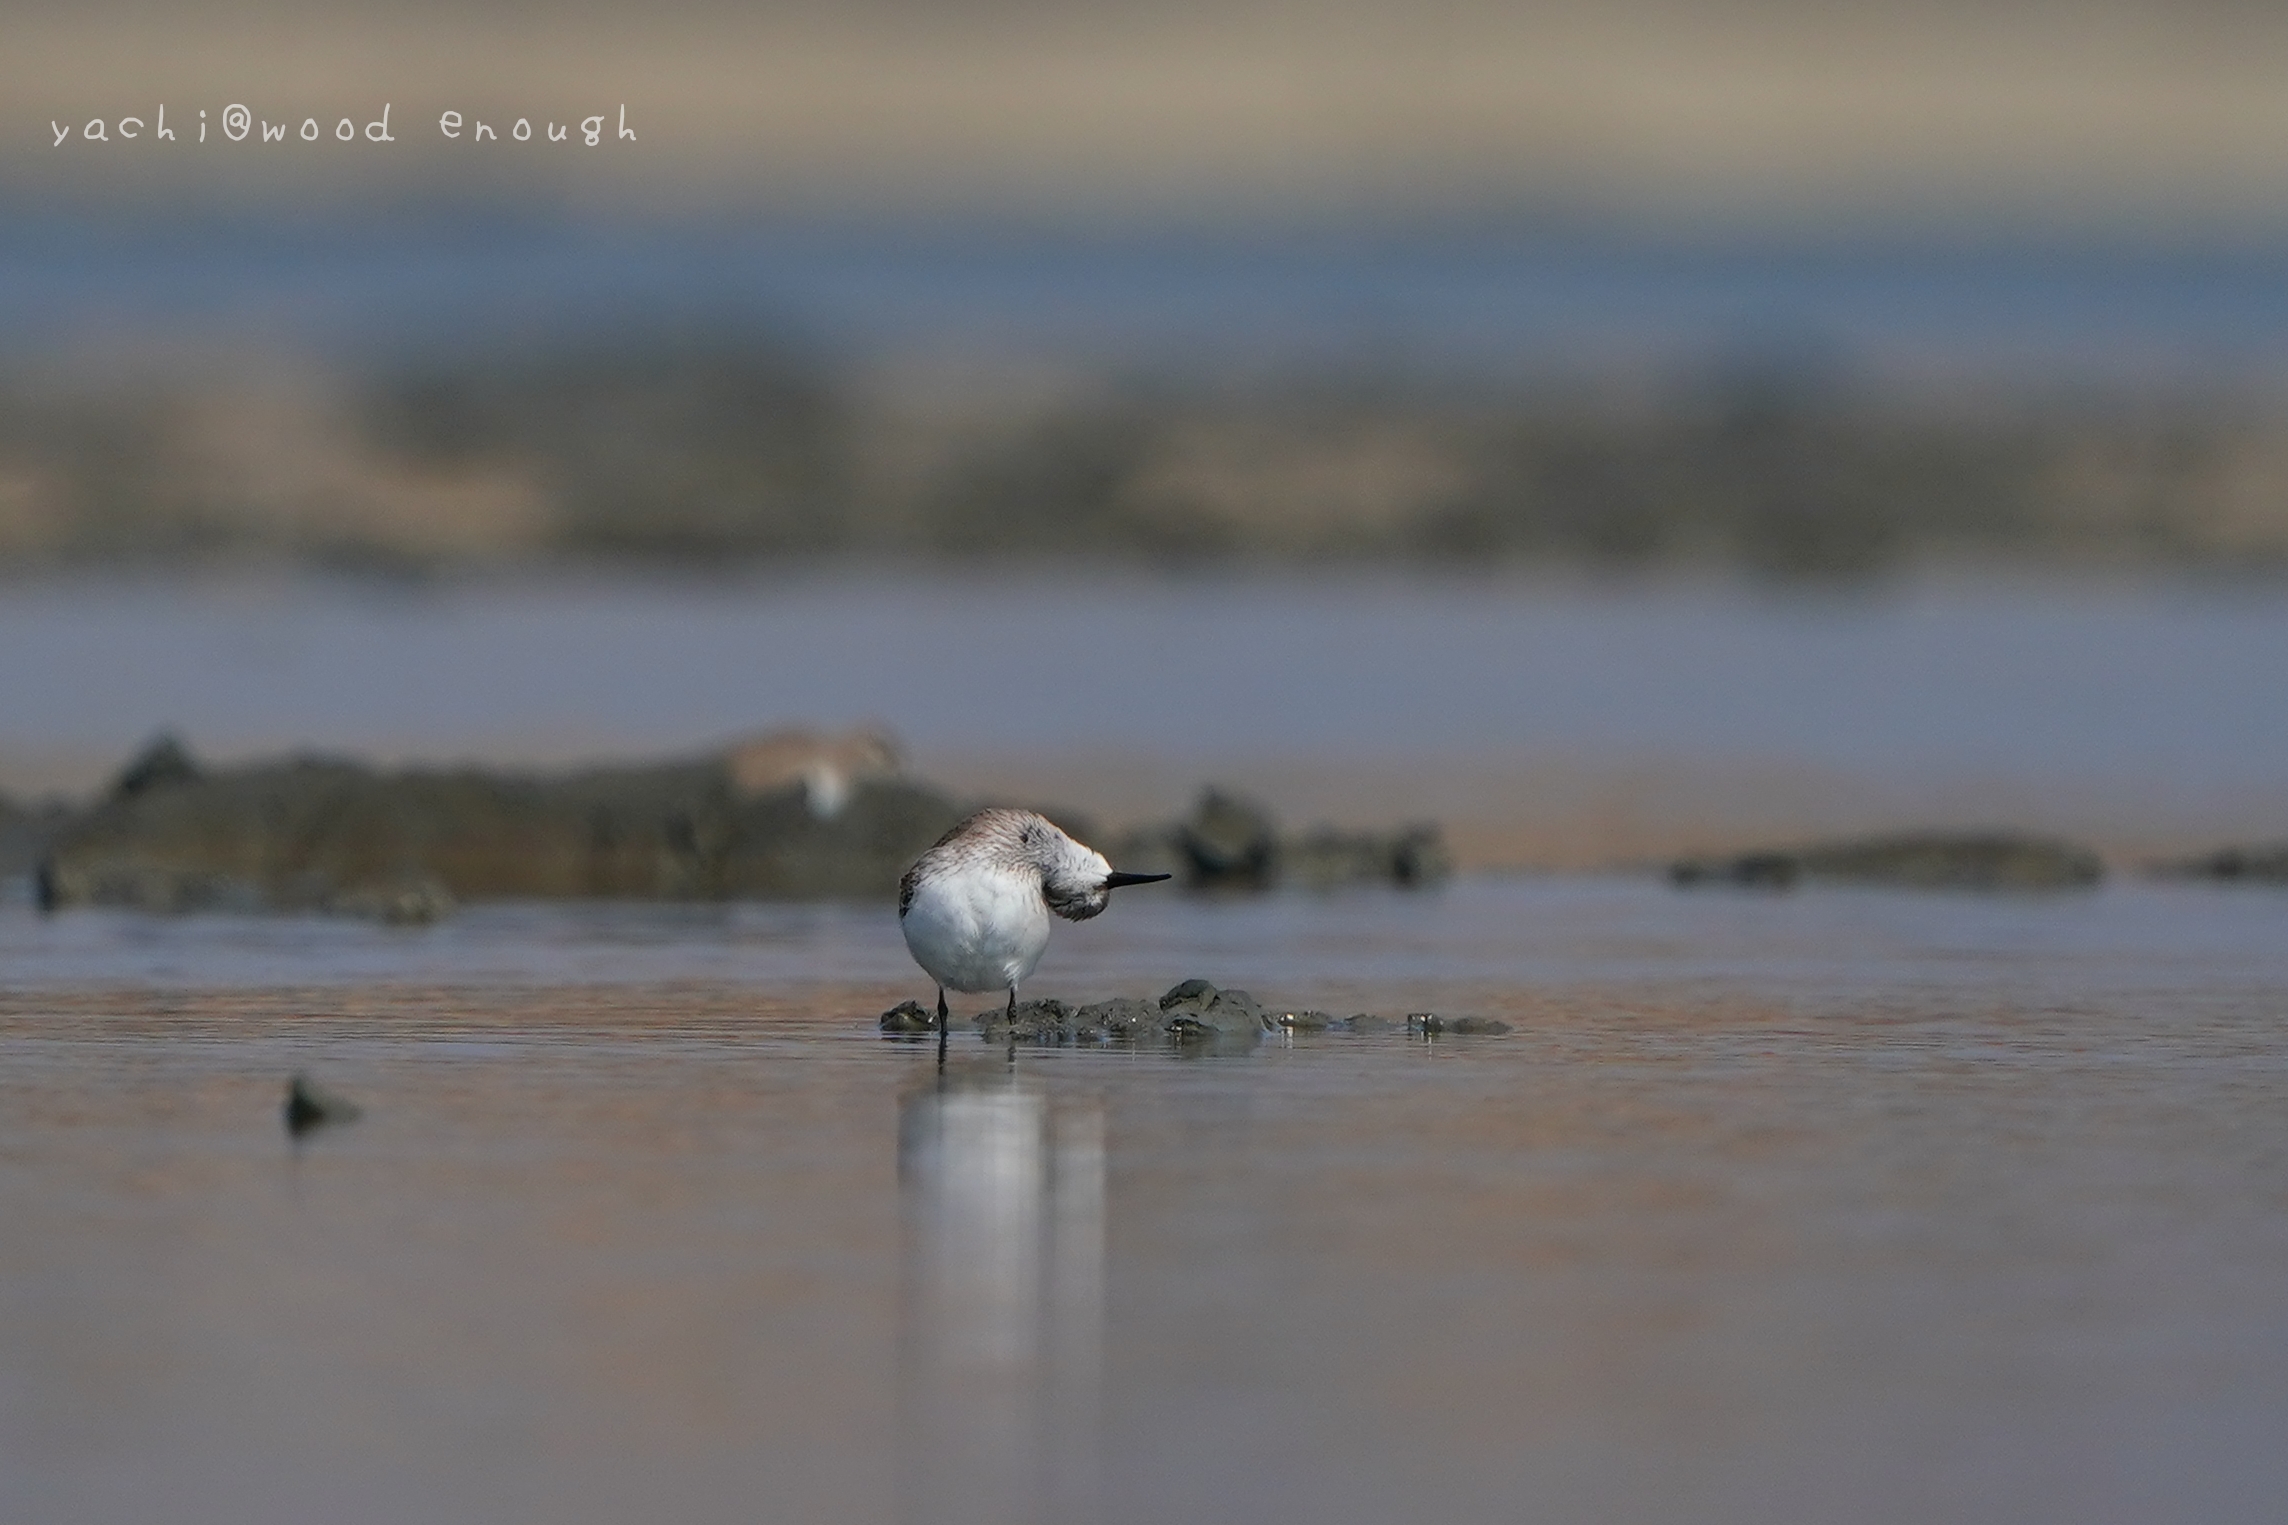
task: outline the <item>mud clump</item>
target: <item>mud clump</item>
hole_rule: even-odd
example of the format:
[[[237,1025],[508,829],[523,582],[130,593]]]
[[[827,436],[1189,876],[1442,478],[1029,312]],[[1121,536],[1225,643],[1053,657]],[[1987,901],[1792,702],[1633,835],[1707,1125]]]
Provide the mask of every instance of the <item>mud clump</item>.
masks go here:
[[[1448,1036],[1498,1036],[1512,1031],[1510,1024],[1496,1019],[1473,1016],[1446,1017],[1436,1013],[1419,1012],[1408,1014],[1404,1020],[1409,1034],[1425,1037]]]
[[[1225,1048],[1253,1046],[1272,1027],[1264,1009],[1243,990],[1220,990],[1205,979],[1191,979],[1175,986],[1158,1000],[1164,1033],[1182,1043],[1206,1043]]]
[[[1005,1007],[979,1014],[974,1021],[976,1028],[987,1037],[1002,1041],[1056,1044],[1100,1040],[1094,1033],[1084,1037],[1084,1027],[1076,1022],[1074,1009],[1056,998],[1034,998],[1018,1002],[1013,1008]]]
[[[1033,998],[978,1013],[971,1024],[982,1037],[992,1041],[1051,1045],[1140,1044],[1165,1042],[1179,1045],[1252,1046],[1270,1027],[1268,1016],[1245,991],[1221,990],[1203,979],[1182,982],[1156,1001],[1131,997],[1119,997],[1075,1007],[1053,997]],[[882,1028],[893,1032],[890,1018],[906,1007],[884,1014]],[[919,1013],[919,1003],[904,1003]]]
[[[1134,997],[1117,997],[1109,1000],[1085,1005],[1074,1011],[1076,1030],[1100,1032],[1106,1042],[1140,1042],[1155,1036],[1159,1032],[1160,1012],[1156,1002]]]
[[[1272,1019],[1274,1026],[1289,1032],[1319,1032],[1342,1029],[1344,1021],[1322,1010],[1277,1012]]]
[[[988,1042],[1046,1045],[1165,1045],[1183,1052],[1238,1053],[1253,1049],[1267,1035],[1411,1033],[1420,1036],[1492,1036],[1511,1032],[1510,1024],[1485,1017],[1411,1013],[1401,1021],[1369,1013],[1340,1017],[1325,1011],[1266,1008],[1245,990],[1219,988],[1203,978],[1181,981],[1156,1000],[1123,997],[1077,1006],[1045,996],[977,1013],[971,1025]],[[893,1037],[935,1031],[934,1018],[920,1002],[907,1001],[881,1015],[880,1029]]]

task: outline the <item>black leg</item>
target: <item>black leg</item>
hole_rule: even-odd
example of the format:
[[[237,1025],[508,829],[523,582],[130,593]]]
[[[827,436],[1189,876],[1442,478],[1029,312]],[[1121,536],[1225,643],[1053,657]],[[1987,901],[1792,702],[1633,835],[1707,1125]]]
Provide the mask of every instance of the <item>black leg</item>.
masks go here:
[[[937,1013],[937,1024],[939,1033],[938,1054],[938,1063],[942,1068],[947,1058],[950,1022],[948,1005],[944,989],[941,985],[938,990]]]
[[[1015,1022],[1016,1016],[1017,988],[1013,985],[1009,988],[1007,1035],[1007,1060],[1013,1066],[1016,1053],[1017,1032]]]

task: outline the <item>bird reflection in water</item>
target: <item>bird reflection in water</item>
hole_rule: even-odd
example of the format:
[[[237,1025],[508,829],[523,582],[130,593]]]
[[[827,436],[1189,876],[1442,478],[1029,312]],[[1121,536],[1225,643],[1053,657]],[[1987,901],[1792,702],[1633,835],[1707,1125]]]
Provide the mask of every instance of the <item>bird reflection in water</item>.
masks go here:
[[[901,1495],[908,1521],[1076,1522],[1095,1517],[1104,1299],[1106,1170],[1102,1108],[1095,1102],[1058,1098],[1005,1073],[970,1080],[955,1072],[901,1102],[899,1159],[904,1214],[900,1343]]]

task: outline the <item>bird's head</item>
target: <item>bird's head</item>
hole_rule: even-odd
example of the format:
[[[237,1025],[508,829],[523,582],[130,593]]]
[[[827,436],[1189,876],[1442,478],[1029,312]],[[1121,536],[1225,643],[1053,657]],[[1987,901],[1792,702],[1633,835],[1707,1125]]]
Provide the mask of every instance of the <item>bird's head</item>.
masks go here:
[[[1040,867],[1043,899],[1054,914],[1072,921],[1087,920],[1105,911],[1113,889],[1128,885],[1161,881],[1172,877],[1167,874],[1134,874],[1115,871],[1103,854],[1078,842],[1051,825],[1034,842],[1035,860]]]

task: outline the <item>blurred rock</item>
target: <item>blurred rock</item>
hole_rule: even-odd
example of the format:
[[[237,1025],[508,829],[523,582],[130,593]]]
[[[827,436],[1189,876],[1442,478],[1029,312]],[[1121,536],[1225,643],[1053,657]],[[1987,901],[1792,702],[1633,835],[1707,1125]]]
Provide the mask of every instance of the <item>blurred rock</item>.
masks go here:
[[[1211,787],[1204,792],[1190,816],[1177,826],[1177,840],[1184,855],[1188,883],[1194,887],[1268,888],[1273,880],[1278,849],[1275,826],[1268,811],[1257,804]]]
[[[405,925],[437,920],[463,901],[510,898],[742,899],[887,898],[908,865],[966,813],[948,796],[894,774],[896,751],[887,738],[866,730],[835,737],[788,731],[752,738],[715,757],[543,775],[464,769],[381,771],[345,759],[305,756],[225,768],[204,767],[176,737],[161,737],[131,761],[104,799],[83,813],[37,818],[0,808],[0,853],[12,852],[17,873],[30,867],[42,906],[113,905],[160,911],[312,911],[364,916]],[[1202,889],[1432,884],[1451,871],[1436,829],[1419,826],[1388,834],[1320,832],[1284,843],[1263,807],[1211,788],[1187,820],[1111,843],[1113,861],[1130,872],[1173,872]]]
[[[960,818],[961,808],[942,794],[900,779],[856,779],[836,812],[821,816],[801,781],[751,796],[740,793],[724,758],[540,776],[461,770],[381,772],[341,760],[302,758],[221,770],[200,770],[185,755],[164,781],[114,795],[65,825],[47,844],[38,879],[52,905],[123,905],[155,910],[342,910],[414,922],[444,913],[454,901],[508,898],[758,899],[889,898],[907,864]]]
[[[1176,874],[1189,889],[1259,891],[1280,888],[1326,890],[1373,883],[1424,888],[1451,876],[1452,865],[1437,827],[1418,823],[1390,833],[1346,832],[1323,826],[1297,838],[1282,837],[1268,808],[1212,786],[1204,791],[1190,816],[1176,823],[1139,829],[1113,841],[1109,854],[1119,868],[1132,872]]]
[[[282,1109],[283,1120],[288,1134],[297,1138],[322,1127],[339,1125],[354,1121],[362,1115],[362,1109],[350,1100],[299,1071],[291,1077]]]
[[[1437,827],[1417,824],[1388,835],[1345,833],[1323,828],[1289,843],[1281,850],[1282,882],[1299,888],[1331,889],[1353,884],[1383,882],[1405,887],[1427,886],[1451,877],[1452,865]]]
[[[2001,833],[1975,834],[1918,833],[1814,845],[1794,850],[1763,850],[1728,857],[1680,860],[1670,867],[1670,880],[1680,886],[1717,884],[1785,888],[1803,880],[1933,889],[2032,890],[2088,887],[2103,879],[2103,862],[2094,851],[2057,839]]]
[[[2157,872],[2166,877],[2195,878],[2222,881],[2288,885],[2288,842],[2250,846],[2228,847],[2190,859],[2160,865]]]
[[[178,737],[170,733],[162,733],[124,767],[110,790],[113,799],[130,799],[155,789],[196,782],[202,773]]]

